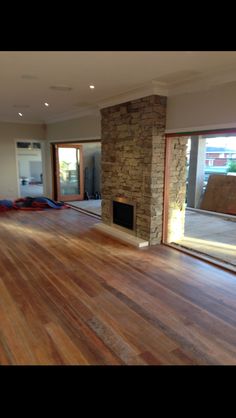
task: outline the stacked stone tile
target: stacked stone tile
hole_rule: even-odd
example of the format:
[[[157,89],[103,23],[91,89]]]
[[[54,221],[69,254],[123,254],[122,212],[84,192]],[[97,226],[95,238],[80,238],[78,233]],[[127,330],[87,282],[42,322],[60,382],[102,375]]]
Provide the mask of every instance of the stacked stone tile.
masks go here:
[[[154,95],[113,106],[101,110],[102,120],[102,191],[102,221],[107,224],[112,223],[111,214],[111,202],[114,197],[124,197],[136,203],[136,235],[140,238],[147,240],[153,245],[161,242],[162,234],[163,210],[164,164],[165,140],[166,105],[167,99],[163,96]]]
[[[175,242],[183,238],[184,233],[185,213],[186,184],[187,169],[186,160],[186,150],[188,138],[186,137],[172,137],[171,140],[171,162],[170,169],[169,196],[168,231],[168,242]]]

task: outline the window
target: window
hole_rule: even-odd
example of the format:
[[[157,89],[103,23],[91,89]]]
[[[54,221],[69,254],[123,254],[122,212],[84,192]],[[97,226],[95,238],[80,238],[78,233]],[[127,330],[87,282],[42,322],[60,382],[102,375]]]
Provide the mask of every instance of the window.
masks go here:
[[[35,149],[41,149],[41,144],[37,142],[17,142],[17,148],[32,149],[32,148]]]

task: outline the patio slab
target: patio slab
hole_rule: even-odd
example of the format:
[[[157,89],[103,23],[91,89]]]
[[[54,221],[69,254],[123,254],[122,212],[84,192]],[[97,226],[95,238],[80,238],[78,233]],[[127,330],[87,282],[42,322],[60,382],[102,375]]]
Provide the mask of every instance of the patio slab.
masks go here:
[[[209,255],[236,266],[236,218],[219,217],[217,216],[186,210],[185,223],[185,237],[182,239],[175,242],[180,245],[204,254]]]

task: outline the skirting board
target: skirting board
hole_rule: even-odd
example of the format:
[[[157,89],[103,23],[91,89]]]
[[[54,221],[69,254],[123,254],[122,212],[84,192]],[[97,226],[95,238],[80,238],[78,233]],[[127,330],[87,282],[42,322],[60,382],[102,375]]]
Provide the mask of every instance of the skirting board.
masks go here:
[[[149,242],[132,235],[110,226],[103,223],[99,223],[94,225],[94,228],[104,233],[120,240],[136,247],[140,248],[149,246]]]

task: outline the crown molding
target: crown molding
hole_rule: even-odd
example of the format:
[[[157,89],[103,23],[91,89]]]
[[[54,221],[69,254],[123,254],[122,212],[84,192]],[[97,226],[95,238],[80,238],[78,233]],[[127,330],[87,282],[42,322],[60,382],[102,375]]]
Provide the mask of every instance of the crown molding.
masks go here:
[[[151,95],[159,95],[166,96],[168,95],[168,91],[166,87],[166,83],[154,81],[152,81],[136,89],[130,90],[118,95],[110,97],[99,102],[98,101],[98,105],[99,109],[100,109],[127,102],[145,97]]]
[[[51,118],[46,119],[45,122],[46,124],[50,124],[58,122],[79,118],[86,116],[92,115],[96,115],[96,116],[100,115],[100,113],[98,107],[99,106],[89,106],[85,108],[80,110],[79,112],[78,110],[71,112],[66,112],[62,114],[55,116]]]
[[[236,71],[232,67],[228,67],[227,71],[217,71],[213,74],[207,74],[204,76],[197,76],[190,80],[186,80],[185,82],[180,83],[176,83],[169,86],[168,96],[174,96],[186,93],[191,93],[204,91],[209,90],[217,86],[218,86],[233,82],[236,82]]]
[[[37,121],[21,120],[16,120],[2,119],[1,118],[0,123],[4,123],[19,124],[25,124],[29,125],[27,124],[34,125],[46,125],[46,122],[44,121]]]
[[[111,96],[97,102],[97,103],[90,106],[85,106],[75,110],[57,114],[52,117],[45,118],[44,120],[35,121],[22,119],[15,120],[5,119],[1,120],[0,122],[4,123],[25,124],[40,125],[44,124],[48,125],[59,122],[80,118],[91,115],[100,116],[99,110],[103,108],[113,106],[152,95],[157,95],[170,97],[184,94],[188,94],[207,91],[230,83],[236,82],[236,73],[235,68],[228,66],[227,69],[217,68],[213,73],[209,71],[203,75],[198,75],[186,78],[180,82],[177,81],[172,83],[162,82],[157,80],[153,80],[140,86],[137,88],[123,92],[117,95]]]
[[[209,125],[196,126],[192,127],[193,126],[183,128],[167,129],[165,131],[166,135],[167,134],[186,133],[191,132],[210,131],[228,129],[236,129],[236,122],[234,123],[215,124]]]

